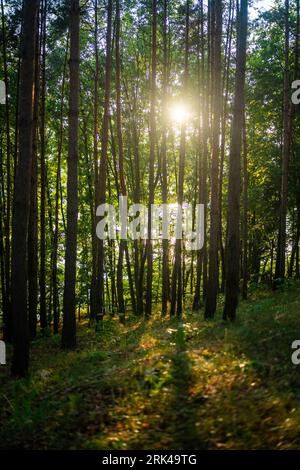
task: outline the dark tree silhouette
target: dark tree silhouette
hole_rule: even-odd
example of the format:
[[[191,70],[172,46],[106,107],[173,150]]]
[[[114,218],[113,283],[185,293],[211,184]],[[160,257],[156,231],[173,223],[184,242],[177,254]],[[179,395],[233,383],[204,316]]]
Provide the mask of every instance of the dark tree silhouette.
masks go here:
[[[34,74],[37,18],[39,1],[35,0],[23,3],[23,27],[21,51],[20,87],[19,130],[19,151],[16,172],[13,208],[12,235],[12,290],[13,294],[12,299],[13,333],[13,352],[12,375],[23,377],[27,374],[29,361],[29,342],[27,282],[28,278],[27,267],[27,247],[30,206],[30,191],[32,160],[32,138],[34,91]]]
[[[237,58],[233,115],[231,135],[230,152],[229,182],[228,185],[228,228],[226,258],[226,275],[225,302],[223,318],[225,319],[235,320],[239,291],[240,267],[240,203],[241,181],[241,158],[244,105],[245,72],[246,62],[247,24],[248,0],[241,0],[238,19],[237,54]]]
[[[70,73],[69,112],[69,138],[68,169],[67,196],[67,221],[64,288],[63,313],[62,346],[65,348],[74,348],[76,345],[76,319],[75,315],[76,305],[76,294],[75,290],[76,284],[77,233],[78,201],[78,138],[79,90],[80,83],[79,72],[79,64],[80,50],[79,35],[80,15],[79,0],[72,0],[70,7],[70,59],[69,63]]]

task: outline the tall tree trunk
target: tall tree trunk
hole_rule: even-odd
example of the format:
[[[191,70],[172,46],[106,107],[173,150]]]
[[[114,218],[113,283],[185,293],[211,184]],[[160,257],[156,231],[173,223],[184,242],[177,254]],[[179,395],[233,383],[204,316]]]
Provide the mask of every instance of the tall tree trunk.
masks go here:
[[[8,319],[6,316],[5,308],[6,306],[5,304],[7,300],[6,297],[5,274],[5,266],[4,258],[5,254],[4,245],[4,235],[3,237],[4,232],[3,228],[4,224],[2,217],[0,217],[0,268],[1,290],[1,303],[3,315],[3,338],[5,341],[6,334],[8,327]],[[0,206],[1,214],[5,213],[5,205],[4,176],[2,172],[0,175]],[[3,166],[3,153],[2,146],[0,146],[0,165]],[[2,138],[1,143],[2,145]]]
[[[10,235],[11,229],[11,165],[10,161],[11,155],[10,120],[9,103],[9,88],[7,62],[7,51],[3,0],[1,0],[2,32],[2,47],[4,71],[5,94],[5,114],[6,136],[6,211],[4,228],[5,236],[4,267],[4,274],[5,278],[3,286],[4,286],[3,313],[3,321],[4,325],[3,336],[5,341],[10,342],[12,341],[12,329],[11,306],[11,275],[10,271],[11,251]]]
[[[123,147],[122,124],[121,97],[121,74],[120,51],[120,0],[116,0],[116,47],[115,51],[116,55],[116,101],[117,123],[118,151],[118,155],[119,157],[118,162],[120,182],[119,188],[121,197],[126,197],[127,193],[124,172],[124,152]],[[123,283],[123,259],[127,244],[123,237],[125,234],[121,232],[120,237],[119,254],[117,266],[117,290],[119,314],[121,318],[125,318],[124,286]]]
[[[98,245],[96,235],[96,214],[97,202],[99,199],[99,187],[98,183],[99,171],[99,166],[98,157],[99,159],[98,144],[99,140],[98,135],[99,115],[98,117],[99,109],[99,96],[98,92],[99,84],[99,68],[98,33],[98,0],[95,0],[94,7],[95,16],[94,37],[95,67],[94,100],[93,139],[93,152],[94,174],[94,195],[92,219],[93,228],[92,239],[92,269],[91,292],[91,318],[96,319],[97,313],[97,300],[98,278]]]
[[[40,274],[39,278],[40,296],[40,326],[43,331],[47,326],[46,301],[46,269],[45,265],[46,261],[46,231],[45,222],[46,212],[45,214],[46,206],[46,189],[45,164],[46,166],[45,157],[45,117],[46,69],[45,70],[46,62],[46,29],[47,7],[47,0],[44,0],[42,4],[42,27],[41,31],[42,45],[42,60],[41,93],[41,117],[40,130],[41,140],[40,145],[41,149],[40,162],[40,183],[41,187],[40,198]]]
[[[167,115],[167,103],[168,81],[168,40],[167,36],[168,32],[167,29],[168,9],[167,0],[164,0],[163,5],[163,88],[162,93],[163,93],[162,138],[161,154],[162,168],[162,203],[167,205],[168,199],[168,186],[167,163],[167,129],[166,125]],[[163,239],[162,244],[163,253],[162,268],[162,316],[166,315],[169,296],[169,291],[170,287],[169,280],[169,243],[168,239]]]
[[[212,6],[213,42],[212,48],[213,56],[212,74],[213,90],[213,103],[212,107],[213,115],[213,124],[211,174],[211,202],[210,225],[209,252],[209,275],[205,311],[205,318],[210,318],[214,316],[216,308],[219,278],[218,257],[219,227],[219,185],[218,181],[219,171],[219,148],[220,128],[221,106],[221,50],[222,28],[222,12],[223,2],[214,0]]]
[[[53,215],[52,204],[52,200],[50,190],[48,174],[49,170],[46,163],[45,170],[46,193],[47,198],[48,226],[49,230],[50,246],[53,247],[54,242]],[[51,275],[49,281],[49,285],[48,306],[46,310],[50,313],[47,319],[48,326],[50,324],[52,319],[51,316],[52,309],[53,289],[53,280]],[[50,267],[53,263],[53,250],[51,250],[50,259]]]
[[[296,269],[299,273],[299,268],[297,261],[299,258],[299,235],[300,227],[299,200],[300,198],[297,193],[296,200],[296,210],[297,214],[296,229],[296,233],[294,236],[294,240],[292,248],[291,259],[288,274],[288,276],[292,276],[293,270],[294,261],[296,261]],[[296,0],[296,28],[295,35],[294,58],[294,63],[293,80],[296,80],[298,75],[299,61],[299,52],[300,18],[300,1]],[[291,104],[291,138],[293,134],[293,128],[294,120],[296,109],[295,105]],[[297,175],[297,185],[299,180],[299,175]]]
[[[134,240],[134,265],[135,285],[136,289],[137,309],[137,314],[141,316],[144,312],[143,293],[144,268],[143,261],[143,252],[140,240]],[[135,128],[133,132],[134,136],[134,153],[135,175],[135,184],[136,182],[134,198],[136,204],[140,203],[140,155],[138,145],[138,140]]]
[[[199,145],[202,145],[199,149],[198,180],[198,200],[199,204],[204,204],[205,218],[206,219],[207,176],[207,146],[208,124],[207,95],[206,97],[208,69],[205,76],[205,63],[204,40],[204,20],[203,1],[201,0],[200,3],[198,41],[201,37],[201,42],[198,43],[198,64],[199,86],[199,95],[202,90],[202,96],[199,97],[199,111],[201,114],[201,119],[199,115]],[[206,247],[205,246],[197,252],[196,269],[196,282],[193,303],[193,310],[196,311],[200,309],[201,303],[201,297],[200,290],[204,259],[204,252]],[[204,226],[203,228],[206,236],[206,227]],[[206,240],[203,241],[206,245]],[[200,60],[200,54],[201,56],[201,63]],[[204,222],[206,225],[206,220]]]
[[[60,315],[59,295],[57,273],[58,251],[59,225],[59,208],[60,194],[61,172],[62,146],[63,146],[63,124],[64,110],[65,88],[67,61],[69,50],[69,32],[66,47],[66,52],[62,77],[60,105],[60,119],[59,130],[58,145],[57,166],[56,171],[55,194],[54,224],[53,251],[53,259],[52,257],[53,264],[52,271],[53,293],[53,328],[54,334],[58,334]]]
[[[111,82],[111,63],[112,59],[111,55],[112,44],[111,46],[112,38],[112,0],[108,0],[107,13],[106,51],[105,76],[105,93],[104,112],[102,132],[102,150],[99,174],[99,204],[105,204],[106,200],[107,168],[109,119],[110,94]],[[104,241],[99,239],[98,246],[98,277],[97,300],[97,314],[103,316],[104,312],[104,292],[105,288],[104,281]]]
[[[14,165],[13,180],[15,183],[16,176],[17,162],[18,156],[19,134],[19,121],[20,93],[20,86],[21,64],[21,41],[20,39],[19,48],[20,52],[19,56],[17,72],[17,88],[16,95],[15,116],[15,128],[14,149]],[[21,38],[23,34],[23,17],[22,15],[21,32]]]
[[[222,231],[222,217],[223,195],[224,166],[225,160],[225,153],[226,133],[228,117],[228,106],[229,86],[229,82],[231,63],[232,47],[231,49],[233,31],[235,7],[232,0],[230,0],[228,12],[228,21],[226,37],[225,58],[224,70],[222,84],[222,94],[223,98],[222,105],[221,130],[220,168],[219,185],[219,216],[220,220],[219,227],[219,236],[220,256],[222,276],[220,292],[224,292],[225,288],[225,279],[226,275],[225,268],[225,251],[223,243]]]
[[[78,206],[78,142],[79,100],[79,93],[80,83],[79,70],[80,48],[79,34],[80,16],[79,0],[71,0],[70,11],[70,59],[69,63],[70,73],[69,114],[69,137],[67,196],[67,225],[66,238],[65,271],[63,311],[62,347],[66,348],[74,348],[76,344],[76,271],[77,245],[77,228]]]
[[[248,273],[248,182],[249,178],[248,171],[247,141],[245,111],[244,109],[243,126],[243,271],[242,276],[243,280],[242,289],[242,295],[243,299],[247,299],[248,281],[249,274]],[[271,278],[272,276],[272,270],[271,272]]]
[[[21,377],[27,374],[29,362],[29,337],[27,295],[27,251],[28,229],[30,206],[30,190],[32,159],[32,134],[34,87],[34,69],[38,4],[38,0],[23,3],[23,16],[24,20],[22,37],[21,58],[20,83],[19,130],[19,152],[16,173],[14,197],[12,231],[12,292],[14,292],[12,299],[13,331],[13,346],[12,375]]]
[[[148,212],[148,237],[146,242],[147,262],[147,281],[146,296],[145,315],[150,317],[152,310],[152,293],[153,271],[153,254],[152,231],[151,208],[154,203],[154,171],[155,155],[156,133],[156,119],[155,115],[156,101],[156,74],[157,60],[156,56],[157,40],[157,0],[152,0],[152,64],[151,68],[150,113],[150,146],[149,169],[149,189]]]
[[[130,107],[131,123],[131,130],[133,153],[133,180],[132,184],[133,188],[133,199],[135,204],[139,204],[141,196],[141,180],[140,159],[139,142],[138,121],[136,118],[137,113],[136,104],[136,93],[133,98],[133,103]],[[133,244],[134,246],[134,275],[136,295],[136,314],[141,315],[144,313],[143,293],[144,271],[143,250],[143,244],[141,240],[134,240]],[[139,67],[139,62],[137,59],[137,67]],[[139,74],[139,68],[138,70],[138,76]],[[128,97],[128,91],[127,93],[127,99]]]
[[[207,185],[208,169],[208,149],[209,127],[209,85],[210,81],[209,60],[209,55],[207,52],[207,66],[206,75],[204,75],[205,66],[204,65],[205,63],[203,59],[203,75],[206,79],[204,90],[204,99],[203,122],[203,177],[202,188],[203,190],[202,199],[204,206],[204,229],[203,233],[204,237],[203,254],[203,284],[202,282],[203,290],[203,300],[205,301],[207,293],[207,225],[207,211],[208,189]],[[202,54],[204,59],[204,46],[205,42],[203,38],[202,49]],[[209,13],[209,6],[208,11]]]
[[[244,103],[245,73],[246,63],[248,0],[241,0],[238,19],[237,50],[237,56],[236,77],[234,103],[231,135],[229,177],[228,190],[228,230],[226,256],[226,274],[225,303],[223,317],[224,319],[235,320],[238,301],[239,290],[240,268],[239,264],[240,258],[240,202],[241,180],[241,157]]]
[[[39,100],[40,57],[39,36],[38,26],[37,28],[36,48],[35,69],[35,78],[34,101],[33,119],[32,156],[31,183],[30,210],[28,236],[28,299],[30,339],[34,339],[36,335],[37,319],[38,291],[38,218],[37,181],[38,177],[37,172],[37,164],[38,122]]]
[[[285,265],[286,243],[286,222],[287,214],[288,180],[288,171],[290,155],[291,139],[291,118],[290,95],[289,68],[289,54],[290,50],[289,39],[290,28],[289,21],[289,0],[285,0],[285,63],[284,68],[283,113],[283,135],[282,158],[281,198],[279,216],[279,224],[277,245],[277,249],[274,288],[276,283],[279,279],[283,280],[285,276]]]
[[[181,319],[183,307],[182,290],[183,290],[182,281],[182,240],[176,238],[175,247],[175,258],[173,271],[171,309],[170,314],[175,315],[175,307],[177,317]],[[178,184],[177,199],[178,209],[177,220],[181,217],[182,206],[183,202],[184,182],[185,163],[186,151],[186,123],[184,119],[181,125],[180,136],[179,170],[178,179]],[[186,0],[186,7],[185,30],[185,46],[184,69],[183,95],[187,93],[188,86],[189,64],[189,25],[190,5],[189,0]]]

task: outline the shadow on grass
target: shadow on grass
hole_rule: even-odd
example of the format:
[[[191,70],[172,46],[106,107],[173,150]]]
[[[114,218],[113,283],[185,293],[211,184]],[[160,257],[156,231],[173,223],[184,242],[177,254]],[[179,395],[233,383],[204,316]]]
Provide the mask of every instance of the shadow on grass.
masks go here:
[[[300,420],[300,411],[298,411],[299,377],[290,360],[290,345],[298,330],[299,292],[289,292],[267,298],[242,303],[237,323],[229,325],[217,321],[203,322],[191,315],[186,323],[155,320],[149,322],[129,320],[125,327],[104,322],[103,331],[95,335],[82,329],[78,350],[69,353],[61,352],[58,342],[59,338],[40,341],[33,345],[33,375],[27,382],[21,381],[16,388],[13,383],[7,383],[1,391],[7,398],[3,405],[7,412],[0,415],[3,419],[0,431],[0,447],[15,448],[51,449],[90,448],[167,449],[194,450],[210,448],[242,449],[275,448],[296,448],[299,444],[298,432]]]
[[[204,449],[208,447],[200,439],[196,424],[196,416],[195,409],[202,405],[202,401],[194,400],[191,395],[190,390],[192,383],[192,366],[186,346],[185,332],[183,323],[178,322],[171,322],[172,342],[176,349],[171,352],[167,352],[166,359],[169,363],[168,375],[163,386],[153,399],[151,408],[156,410],[151,421],[151,427],[141,430],[133,441],[131,440],[129,446],[130,449],[168,449],[189,450]]]
[[[171,381],[173,385],[174,391],[173,399],[170,405],[170,413],[173,413],[174,417],[173,447],[182,450],[194,450],[207,448],[199,438],[195,421],[195,404],[192,400],[190,393],[190,389],[192,376],[191,365],[186,346],[184,326],[179,322],[176,337],[176,352],[172,360],[171,373]]]
[[[33,346],[32,355],[37,358],[32,367],[32,373],[30,377],[17,381],[9,381],[5,390],[0,390],[8,396],[7,401],[3,404],[4,408],[0,413],[0,448],[41,449],[60,449],[81,448],[82,440],[92,432],[88,429],[93,425],[93,430],[101,431],[107,424],[107,412],[125,392],[122,388],[122,382],[124,374],[120,374],[123,367],[125,372],[133,352],[137,347],[145,329],[145,324],[132,322],[126,330],[117,330],[113,327],[109,331],[109,321],[97,335],[80,332],[77,350],[69,352],[62,351],[56,339],[51,338],[47,341],[57,356],[49,369],[49,348],[41,347],[40,340]]]

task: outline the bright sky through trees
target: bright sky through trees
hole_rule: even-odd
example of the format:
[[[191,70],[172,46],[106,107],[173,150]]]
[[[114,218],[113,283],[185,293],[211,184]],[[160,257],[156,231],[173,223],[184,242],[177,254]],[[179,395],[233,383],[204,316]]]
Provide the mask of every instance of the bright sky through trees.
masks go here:
[[[190,114],[186,106],[182,103],[175,103],[170,109],[170,119],[176,123],[180,124],[188,120]]]
[[[261,11],[267,10],[273,7],[274,5],[274,0],[254,0],[253,4],[249,8],[249,15],[251,19],[255,19]]]

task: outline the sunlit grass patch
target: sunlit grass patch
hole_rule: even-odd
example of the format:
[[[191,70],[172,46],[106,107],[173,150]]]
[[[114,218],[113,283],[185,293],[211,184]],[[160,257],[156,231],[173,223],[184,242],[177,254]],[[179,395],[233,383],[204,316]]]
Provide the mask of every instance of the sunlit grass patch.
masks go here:
[[[299,448],[300,411],[299,406],[300,376],[298,368],[290,362],[291,342],[297,337],[300,298],[298,287],[289,286],[279,293],[268,293],[240,304],[238,321],[233,325],[222,322],[220,310],[214,321],[204,322],[201,312],[186,314],[182,321],[161,319],[159,310],[150,320],[132,317],[123,325],[116,319],[104,319],[96,330],[84,322],[79,326],[77,348],[69,352],[60,350],[60,336],[40,337],[32,343],[32,357],[31,374],[29,378],[17,381],[4,376],[1,390],[0,433],[2,446],[27,448],[152,449],[191,448],[206,449],[257,449],[261,448],[290,449]]]

